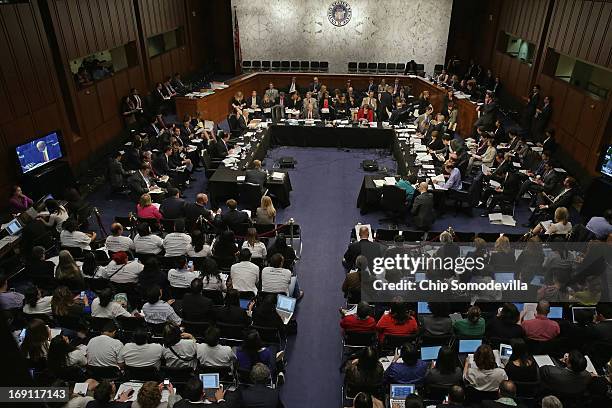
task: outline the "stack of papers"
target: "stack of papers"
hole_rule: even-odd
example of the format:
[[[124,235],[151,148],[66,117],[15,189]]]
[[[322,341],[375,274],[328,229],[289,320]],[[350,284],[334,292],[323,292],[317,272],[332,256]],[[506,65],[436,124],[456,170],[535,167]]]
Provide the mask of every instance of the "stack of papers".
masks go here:
[[[239,182],[244,182],[246,178],[244,175],[239,175],[237,176],[236,177],[236,181]]]
[[[555,364],[549,355],[534,355],[533,357],[535,361],[540,368],[544,366],[555,366]]]
[[[384,186],[385,184],[385,180],[375,179],[374,178],[373,182],[377,188],[380,188]]]
[[[505,215],[501,213],[493,213],[489,214],[489,220],[491,224],[501,225],[512,226],[516,226],[516,221],[513,217],[509,215]]]
[[[391,186],[389,185],[394,185],[396,184],[396,180],[395,177],[385,177],[384,179],[385,185]]]
[[[496,188],[501,187],[501,184],[498,182],[494,180],[490,180],[489,183],[491,187]]]
[[[272,179],[276,181],[280,181],[284,180],[285,174],[286,173],[280,172],[273,172],[272,175]]]
[[[445,183],[445,180],[443,175],[441,174],[439,175],[437,175],[431,178],[432,183],[436,184],[437,183]]]

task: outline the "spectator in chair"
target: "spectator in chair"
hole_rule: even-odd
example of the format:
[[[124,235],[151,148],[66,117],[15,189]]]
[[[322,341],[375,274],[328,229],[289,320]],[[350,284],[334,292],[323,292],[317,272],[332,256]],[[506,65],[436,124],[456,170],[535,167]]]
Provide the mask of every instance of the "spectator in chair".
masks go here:
[[[162,220],[163,216],[156,205],[153,205],[151,195],[147,193],[142,194],[137,205],[137,216],[140,218],[149,219],[153,219]]]
[[[462,375],[462,371],[458,364],[458,359],[457,352],[447,345],[440,348],[437,359],[425,376],[425,383],[433,385],[447,385],[451,384],[455,385],[459,385],[463,383]]]
[[[180,191],[175,188],[168,188],[168,197],[163,200],[160,206],[159,210],[163,215],[165,219],[177,219],[185,217],[185,208],[186,204],[184,199],[180,198]]]
[[[11,197],[9,199],[8,206],[11,214],[15,214],[20,213],[26,210],[33,205],[33,200],[24,194],[20,186],[18,185],[13,186]]]
[[[111,319],[115,319],[120,316],[125,317],[131,317],[132,315],[119,304],[113,300],[114,294],[112,288],[104,288],[92,302],[91,307],[91,317]]]
[[[46,252],[45,248],[41,246],[36,246],[32,248],[31,255],[30,259],[26,261],[25,270],[26,276],[32,280],[36,280],[36,277],[50,278],[54,275],[55,265],[52,261],[45,260]]]
[[[254,259],[265,260],[267,255],[267,250],[265,244],[258,239],[257,232],[256,228],[248,228],[247,233],[246,239],[242,245],[242,249],[248,249],[250,252],[250,257]]]
[[[253,168],[246,171],[245,180],[246,183],[256,184],[260,186],[263,192],[265,183],[267,178],[267,174],[262,168],[262,164],[260,160],[253,160]]]
[[[0,276],[0,310],[17,309],[23,307],[24,301],[24,295],[18,292],[8,290],[8,275],[1,273]]]
[[[140,262],[135,260],[129,261],[127,253],[123,252],[117,252],[112,255],[112,259],[106,267],[100,267],[96,273],[97,277],[108,279],[112,282],[117,283],[137,283],[139,274],[141,273],[144,267]]]
[[[467,318],[458,320],[453,323],[453,328],[456,335],[460,337],[480,337],[484,336],[485,330],[485,320],[481,316],[481,311],[478,306],[474,305],[469,308],[467,314]]]
[[[194,338],[191,334],[181,331],[180,327],[173,323],[166,323],[163,330],[163,344],[164,348],[162,354],[166,367],[179,368],[196,367],[198,362],[197,355],[197,344]]]
[[[250,369],[250,378],[253,384],[252,386],[246,387],[241,390],[242,407],[252,407],[281,408],[284,406],[281,400],[278,388],[274,389],[269,387],[272,375],[270,370],[264,363],[257,363]]]
[[[135,329],[132,339],[132,342],[126,343],[120,351],[120,357],[124,362],[125,366],[130,367],[149,367],[153,366],[159,369],[161,362],[163,351],[163,345],[156,343],[150,343],[149,338],[150,334],[146,327],[139,327]]]
[[[465,362],[463,375],[465,382],[479,391],[496,391],[502,381],[507,380],[507,376],[505,371],[497,366],[491,346],[483,343],[476,351],[473,356],[475,367],[472,366],[469,357]]]
[[[227,208],[228,206],[228,211],[222,214],[218,214],[216,218],[216,222],[222,226],[226,227],[232,230],[234,230],[242,224],[249,223],[249,217],[246,212],[237,210],[238,202],[234,199],[230,199],[226,201]]]
[[[411,343],[405,343],[401,348],[400,353],[395,355],[391,364],[387,369],[384,374],[385,383],[390,384],[422,384],[426,375],[428,367],[428,363],[418,358],[419,354],[415,346]],[[400,357],[403,361],[402,363],[398,363],[397,361]]]
[[[347,310],[343,309],[340,309],[340,313],[342,317],[340,323],[340,327],[346,332],[372,332],[376,331],[376,320],[370,315],[372,310],[369,304],[362,300],[357,306],[357,311],[353,314],[347,314]]]
[[[132,239],[126,236],[123,236],[124,228],[120,223],[115,222],[111,226],[111,235],[106,238],[105,245],[106,249],[111,252],[126,252],[134,250],[134,244]]]
[[[539,369],[541,385],[544,389],[551,393],[578,396],[584,393],[592,379],[592,375],[586,370],[587,366],[587,361],[584,355],[578,350],[573,350],[563,356],[561,363],[566,367],[550,366],[544,366]]]
[[[25,291],[25,300],[24,304],[23,309],[24,314],[45,314],[51,317],[52,313],[51,305],[52,296],[42,296],[41,292],[39,288],[35,286],[29,286]]]
[[[420,317],[422,325],[422,329],[424,334],[432,336],[452,335],[452,322],[449,316],[449,308],[447,303],[437,302],[430,302],[428,305],[432,315],[421,315]]]
[[[384,375],[384,370],[382,365],[378,360],[378,355],[375,349],[371,346],[363,349],[358,358],[353,360],[347,361],[345,369],[345,383],[354,391],[359,391],[362,389],[371,389],[374,385],[383,383]]]
[[[80,248],[84,250],[91,250],[90,244],[96,239],[96,232],[86,233],[77,230],[77,222],[74,220],[69,218],[61,224],[63,229],[60,235],[60,242],[62,247]]]
[[[164,247],[164,242],[162,238],[157,235],[151,233],[149,224],[145,223],[141,223],[136,226],[137,234],[134,238],[134,245],[136,254],[145,254],[158,255],[163,251]]]
[[[557,337],[560,333],[560,328],[558,323],[552,320],[547,317],[550,311],[550,303],[544,300],[540,300],[536,308],[536,315],[534,319],[530,320],[523,320],[521,324],[525,332],[526,337],[532,340],[539,341],[547,341]]]
[[[165,257],[174,257],[186,255],[192,243],[192,239],[189,235],[185,233],[185,224],[183,219],[177,219],[174,224],[174,232],[167,234],[163,241],[163,245],[165,250]]]
[[[419,194],[415,198],[412,207],[411,212],[415,226],[419,229],[424,230],[429,230],[434,221],[434,204],[433,193],[428,191],[428,184],[425,182],[421,182],[418,187]]]
[[[259,280],[259,267],[255,264],[251,262],[251,252],[249,248],[245,248],[244,245],[240,252],[239,258],[239,262],[231,266],[230,273],[232,285],[233,288],[241,292],[253,292],[253,294],[257,294],[257,284]],[[248,240],[244,244],[248,244]],[[262,246],[264,245],[259,242]]]
[[[408,310],[407,304],[400,302],[394,302],[391,306],[389,313],[385,313],[379,320],[377,324],[377,330],[379,334],[379,341],[382,342],[386,334],[398,336],[409,336],[415,334],[418,330],[418,326],[417,322]]]
[[[384,408],[383,402],[374,397],[369,394],[363,392],[359,392],[353,400],[352,408]]]
[[[292,247],[287,244],[287,236],[283,233],[279,233],[276,238],[267,250],[267,256],[269,263],[275,254],[279,254],[283,256],[284,261],[284,265],[288,270],[293,270],[297,257],[295,251]]]
[[[210,326],[206,331],[204,337],[204,343],[197,343],[197,352],[199,363],[203,366],[230,367],[236,359],[236,356],[233,350],[230,346],[222,345],[219,342],[221,333],[220,329],[214,326]]]
[[[524,338],[524,331],[521,325],[518,324],[520,317],[520,313],[514,304],[510,303],[504,303],[501,308],[496,317],[487,322],[485,332],[486,336],[490,338],[492,337],[505,339]]]
[[[193,268],[188,266],[187,258],[184,256],[180,256],[177,261],[177,267],[169,270],[168,273],[168,280],[171,287],[178,288],[190,288],[192,281],[200,276],[200,271],[194,271]]]
[[[358,255],[355,261],[355,268],[348,273],[347,273],[344,281],[342,285],[342,290],[346,299],[350,294],[354,293],[354,294],[358,293],[361,294],[361,284],[362,274],[370,275],[369,269],[368,260],[364,255]]]
[[[516,386],[513,382],[509,380],[505,380],[500,383],[498,391],[498,400],[486,400],[482,401],[481,406],[483,408],[496,408],[513,407],[524,408],[526,406],[516,400],[517,395],[517,390]]]
[[[275,224],[276,210],[273,204],[272,199],[268,196],[262,196],[260,206],[256,210],[256,224]]]
[[[115,338],[117,331],[117,325],[112,321],[105,324],[100,335],[93,338],[87,343],[87,365],[98,367],[115,367],[119,368],[124,366],[124,362],[121,356],[121,351],[123,347],[122,342]]]
[[[217,322],[228,324],[240,325],[247,326],[251,324],[251,319],[245,310],[240,307],[240,300],[238,291],[234,289],[227,291],[224,301],[224,306],[216,310],[215,318]]]
[[[174,299],[171,299],[167,302],[161,300],[161,287],[154,285],[147,288],[146,293],[146,298],[147,302],[143,305],[142,310],[146,322],[152,324],[160,324],[168,322],[171,322],[177,325],[181,323],[181,319],[170,305],[174,303]]]
[[[529,352],[527,345],[523,339],[516,339],[511,342],[512,349],[512,353],[508,361],[505,366],[505,370],[507,375],[510,380],[522,382],[533,382],[538,381],[538,367],[535,361]]]

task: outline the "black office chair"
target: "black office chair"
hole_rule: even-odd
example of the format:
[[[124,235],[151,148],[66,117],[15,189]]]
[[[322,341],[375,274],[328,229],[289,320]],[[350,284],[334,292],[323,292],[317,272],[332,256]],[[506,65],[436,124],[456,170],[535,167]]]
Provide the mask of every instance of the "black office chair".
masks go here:
[[[262,71],[270,71],[271,69],[271,61],[267,60],[263,61],[261,61],[261,67]]]
[[[281,70],[284,71],[290,71],[291,65],[290,61],[284,60],[282,61],[281,62]]]
[[[261,199],[264,194],[259,184],[247,183],[238,183],[239,197],[239,201],[242,207],[251,210],[253,214],[259,205],[260,205]]]
[[[403,217],[407,209],[406,200],[406,191],[394,185],[384,185],[382,189],[381,202],[381,206],[385,213],[391,215],[387,218],[381,219],[380,222],[392,222],[395,224],[405,224]]]
[[[473,208],[477,206],[480,199],[482,188],[482,180],[476,181],[476,180],[469,185],[468,189],[456,190],[450,189],[447,191],[448,195],[447,196],[449,200],[454,201],[454,205],[456,213],[463,209],[467,211],[468,215],[472,216],[472,212]],[[464,204],[467,204],[467,207],[463,207]],[[461,185],[465,186],[466,182]]]
[[[244,72],[250,72],[252,68],[252,62],[250,61],[245,61],[247,60],[243,61],[242,62],[242,68]]]
[[[189,321],[183,319],[181,323],[185,330],[187,332],[193,335],[197,338],[203,338],[206,332],[210,326],[210,322],[204,321]]]
[[[401,73],[403,74],[405,70],[406,66],[406,64],[404,63],[397,63],[396,66],[396,73]]]
[[[377,69],[378,73],[386,73],[387,71],[387,64],[385,63],[378,63],[377,65]]]
[[[441,74],[441,73],[444,68],[445,67],[441,64],[436,64],[434,67],[434,74],[438,75]]]
[[[358,65],[357,62],[349,62],[348,65],[348,72],[351,73],[356,73],[358,69]]]
[[[223,295],[222,291],[217,290],[205,289],[202,291],[202,295],[212,300],[215,305],[223,305]]]
[[[320,70],[320,62],[318,61],[310,61],[310,71],[317,72]]]
[[[174,287],[170,286],[170,292],[171,296],[173,299],[182,300],[185,294],[189,293],[190,288],[182,288]]]
[[[419,339],[418,333],[416,334],[405,336],[399,336],[387,334],[384,337],[383,342],[381,346],[381,351],[394,351],[397,347],[401,347],[406,343],[417,343]]]
[[[377,69],[377,63],[368,63],[368,72],[372,73],[376,73]]]
[[[238,324],[232,324],[217,322],[216,326],[220,329],[221,332],[220,337],[223,343],[228,345],[232,344],[237,345],[241,344],[244,339],[244,334],[246,326]]]
[[[323,72],[328,72],[329,70],[329,65],[328,61],[321,61],[320,64],[320,71]]]
[[[130,366],[126,366],[124,372],[124,377],[129,380],[142,381],[152,381],[159,382],[161,379],[159,370],[155,366],[135,367]]]
[[[98,381],[107,380],[115,380],[121,377],[121,373],[118,367],[108,366],[93,366],[87,365],[86,369],[88,373],[88,378],[92,378]]]
[[[274,327],[266,327],[254,325],[250,327],[259,333],[262,342],[266,345],[272,345],[276,346],[280,349],[283,349],[284,347],[283,335],[280,332],[278,328]]]
[[[417,75],[423,77],[425,76],[424,64],[416,64],[416,67]]]
[[[301,61],[300,64],[300,71],[305,72],[307,72],[310,68],[310,62],[308,61]]]
[[[377,342],[377,332],[363,332],[345,331],[343,338],[343,354],[351,354],[358,350],[371,346],[375,346]]]
[[[396,63],[387,63],[386,65],[386,69],[388,73],[392,74],[396,72]]]
[[[358,65],[358,72],[363,73],[368,71],[368,64],[365,62],[359,62]]]
[[[280,71],[281,69],[281,61],[272,61],[271,65],[272,71]]]
[[[300,61],[291,61],[291,71],[299,71],[300,69]]]
[[[261,69],[261,61],[252,61],[252,65],[253,71],[260,71]]]

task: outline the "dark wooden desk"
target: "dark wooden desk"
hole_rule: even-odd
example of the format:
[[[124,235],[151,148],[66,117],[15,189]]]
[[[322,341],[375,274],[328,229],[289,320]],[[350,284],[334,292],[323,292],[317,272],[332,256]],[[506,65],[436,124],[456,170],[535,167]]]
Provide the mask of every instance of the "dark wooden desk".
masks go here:
[[[428,90],[430,94],[430,100],[436,111],[440,112],[446,90],[419,77],[413,78],[402,75],[372,75],[344,74],[259,72],[241,75],[226,82],[230,87],[220,90],[216,90],[214,94],[198,99],[192,99],[184,97],[176,97],[177,117],[182,118],[185,113],[193,115],[197,112],[201,112],[203,118],[217,122],[223,121],[230,111],[230,101],[236,92],[241,91],[246,99],[253,90],[257,90],[259,95],[263,95],[270,82],[274,83],[276,89],[280,91],[287,90],[292,77],[296,77],[296,84],[303,89],[307,88],[314,76],[318,76],[320,82],[326,85],[330,93],[335,89],[345,89],[348,79],[357,92],[368,87],[369,78],[373,78],[377,85],[384,78],[388,84],[393,85],[395,78],[399,78],[401,86],[412,85],[412,94],[416,97],[424,90]],[[471,134],[473,125],[477,118],[476,104],[466,99],[457,100],[458,109],[457,132],[465,138]]]

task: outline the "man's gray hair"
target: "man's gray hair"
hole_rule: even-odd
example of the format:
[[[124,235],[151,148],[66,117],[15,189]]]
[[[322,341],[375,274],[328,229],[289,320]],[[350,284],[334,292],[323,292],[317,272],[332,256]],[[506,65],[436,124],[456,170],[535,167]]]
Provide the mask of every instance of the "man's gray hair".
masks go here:
[[[265,384],[269,382],[271,374],[269,368],[265,364],[261,363],[256,363],[252,368],[250,373],[250,377],[254,384]]]
[[[541,402],[541,407],[544,408],[563,408],[563,405],[561,401],[555,396],[550,395],[545,397],[544,397]]]
[[[368,260],[364,255],[360,255],[356,258],[355,263],[355,268],[359,271],[364,271],[368,269]]]

